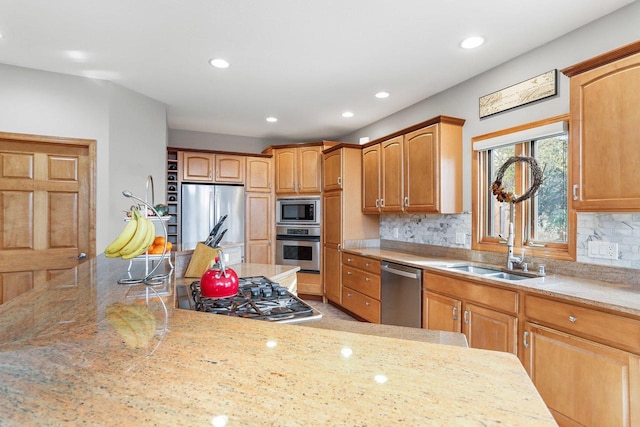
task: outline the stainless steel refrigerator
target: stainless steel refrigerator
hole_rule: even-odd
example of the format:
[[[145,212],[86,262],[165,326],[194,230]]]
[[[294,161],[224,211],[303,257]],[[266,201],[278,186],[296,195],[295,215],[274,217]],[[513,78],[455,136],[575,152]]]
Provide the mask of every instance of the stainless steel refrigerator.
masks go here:
[[[244,260],[245,203],[243,186],[203,184],[182,184],[181,191],[181,242],[183,250],[194,249],[198,243],[206,240],[215,224],[225,215],[228,215],[219,231],[227,230],[219,245],[230,244],[242,244],[242,260]]]

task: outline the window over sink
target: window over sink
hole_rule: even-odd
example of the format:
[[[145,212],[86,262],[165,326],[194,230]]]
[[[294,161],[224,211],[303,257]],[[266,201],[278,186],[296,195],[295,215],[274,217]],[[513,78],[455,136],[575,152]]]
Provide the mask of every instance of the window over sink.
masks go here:
[[[569,158],[568,115],[562,115],[473,138],[473,202],[472,249],[496,252],[506,252],[504,241],[508,233],[509,224],[513,219],[515,236],[514,248],[518,255],[524,250],[527,256],[545,257],[575,260],[575,214],[569,208],[569,189],[568,176]],[[490,190],[498,169],[512,156],[527,156],[535,158],[543,173],[542,184],[534,196],[517,204],[512,212],[509,202],[499,202]],[[528,165],[524,162],[516,162],[505,170],[502,182],[505,191],[518,195],[524,194],[531,185],[532,177]]]

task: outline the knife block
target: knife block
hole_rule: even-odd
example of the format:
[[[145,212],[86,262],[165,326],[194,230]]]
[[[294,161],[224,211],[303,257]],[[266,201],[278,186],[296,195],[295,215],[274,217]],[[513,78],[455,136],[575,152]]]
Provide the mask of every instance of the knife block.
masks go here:
[[[215,259],[218,254],[218,248],[212,248],[202,243],[197,243],[188,266],[184,275],[185,278],[201,278],[205,271],[210,268]]]

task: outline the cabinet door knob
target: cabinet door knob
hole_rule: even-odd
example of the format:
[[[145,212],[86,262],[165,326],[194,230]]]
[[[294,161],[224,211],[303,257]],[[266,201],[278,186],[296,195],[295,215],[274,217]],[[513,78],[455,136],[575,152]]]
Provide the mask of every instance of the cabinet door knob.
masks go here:
[[[527,331],[524,332],[523,343],[524,347],[527,348],[529,347],[528,339],[529,335],[529,332]]]
[[[351,275],[353,273],[351,271],[347,271],[347,275]]]
[[[347,262],[351,262],[354,260],[351,258],[347,258]]]
[[[347,293],[347,297],[351,297],[353,295],[351,293]]]
[[[453,307],[452,312],[453,321],[454,320],[458,320],[458,309],[457,307]]]
[[[365,304],[366,306],[370,306],[370,302],[368,301],[366,301]]]
[[[572,315],[569,316],[569,320],[571,323],[575,323],[577,321],[577,317],[576,317]]]
[[[366,282],[370,282],[372,280],[368,277],[366,277],[365,280]]]
[[[469,324],[469,320],[468,318],[469,312],[470,311],[466,310],[464,312],[464,322],[465,324]]]
[[[578,192],[579,185],[578,184],[574,184],[572,188],[572,192],[573,200],[577,200],[579,199]]]
[[[407,195],[404,199],[404,205],[405,207],[409,207],[409,199]]]
[[[366,267],[369,267],[370,265],[369,261],[368,263],[367,261],[365,264]]]
[[[377,208],[381,207],[379,205],[379,199],[376,199],[375,203],[375,207]]]
[[[337,183],[340,187],[342,183],[341,177],[338,177],[337,179]]]

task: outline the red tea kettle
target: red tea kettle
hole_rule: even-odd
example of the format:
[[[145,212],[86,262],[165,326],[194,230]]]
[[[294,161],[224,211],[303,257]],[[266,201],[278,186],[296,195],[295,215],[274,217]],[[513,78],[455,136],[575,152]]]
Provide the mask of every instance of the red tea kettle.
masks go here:
[[[238,276],[234,270],[225,267],[223,260],[224,257],[221,250],[215,259],[216,263],[201,276],[200,285],[201,296],[205,298],[227,298],[238,294],[239,283]]]

